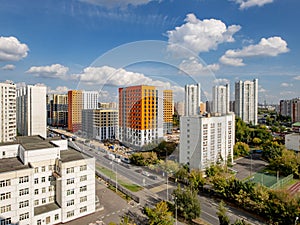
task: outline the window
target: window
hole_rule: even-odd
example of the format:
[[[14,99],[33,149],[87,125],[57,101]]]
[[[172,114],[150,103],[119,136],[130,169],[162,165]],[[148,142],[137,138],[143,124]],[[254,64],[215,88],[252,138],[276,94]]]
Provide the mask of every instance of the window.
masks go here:
[[[38,169],[39,171],[38,167],[35,167],[34,170],[35,173],[38,173]]]
[[[59,218],[59,214],[55,214],[54,220],[58,220]]]
[[[39,205],[39,200],[35,200],[34,203],[35,206]]]
[[[45,182],[45,177],[42,177],[42,181],[40,182]]]
[[[46,188],[44,186],[42,189],[42,193],[45,193],[46,192]]]
[[[46,217],[46,224],[49,224],[50,222],[50,216]]]
[[[38,183],[38,178],[35,178],[34,180],[34,184],[38,184],[39,182]]]
[[[67,174],[72,173],[74,173],[74,167],[70,167],[72,168],[67,168]]]
[[[0,194],[0,200],[3,200],[11,198],[11,192],[6,192],[8,193],[4,193]]]
[[[0,224],[3,225],[7,225],[11,224],[11,218],[10,217],[5,219],[0,220],[1,223]]]
[[[80,197],[80,203],[87,201],[87,196],[82,196],[84,197]]]
[[[87,179],[87,175],[83,175],[85,176],[81,176],[80,179],[81,182],[84,181],[88,180]]]
[[[41,225],[41,220],[37,220],[37,225]]]
[[[49,186],[49,192],[54,191],[54,186]]]
[[[37,189],[36,188],[34,192],[36,196],[37,195],[39,194],[39,190]]]
[[[80,166],[80,171],[88,170],[87,169],[87,165],[84,165]]]
[[[48,179],[48,181],[51,181],[52,180],[52,176],[49,176]]]
[[[83,192],[87,190],[87,186],[86,185],[81,187],[80,188],[80,192]]]
[[[42,198],[42,204],[45,204],[46,202],[46,198]]]
[[[19,219],[21,221],[29,218],[29,212],[25,212],[27,213],[20,214]]]
[[[11,180],[9,179],[5,180],[1,180],[0,183],[0,187],[10,186],[11,184]]]
[[[67,196],[70,195],[74,194],[74,189],[71,189],[67,190]]]
[[[69,178],[71,179],[67,179],[67,185],[72,184],[74,184],[74,178]]]
[[[82,207],[80,209],[80,213],[86,212],[87,210],[87,206]]]
[[[53,165],[49,165],[48,168],[51,172],[52,171],[54,167]]]
[[[68,211],[67,214],[67,218],[74,216],[74,210],[70,211]]]
[[[23,201],[19,202],[19,208],[22,208],[30,206],[29,205],[29,200],[25,200],[27,201]]]
[[[54,196],[50,196],[49,198],[49,202],[53,202],[54,200]]]
[[[42,166],[42,167],[41,171],[44,172],[45,172],[45,166]]]
[[[20,189],[19,192],[19,196],[21,196],[29,194],[29,188],[24,188],[26,189]]]
[[[5,205],[7,206],[2,206],[1,209],[1,213],[5,213],[6,212],[11,211],[11,205]]]
[[[24,183],[29,182],[29,177],[27,176],[23,176],[25,177],[19,177],[19,183]]]
[[[74,205],[74,199],[67,201],[67,206],[68,206]]]

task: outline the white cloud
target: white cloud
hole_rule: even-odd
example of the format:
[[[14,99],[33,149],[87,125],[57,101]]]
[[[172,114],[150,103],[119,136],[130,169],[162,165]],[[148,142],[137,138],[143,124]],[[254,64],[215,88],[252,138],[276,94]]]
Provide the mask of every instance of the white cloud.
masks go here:
[[[81,0],[79,1],[94,5],[104,7],[109,9],[114,8],[125,8],[130,5],[134,6],[143,5],[147,4],[152,1],[156,1],[154,0]]]
[[[267,92],[267,90],[262,87],[260,87],[258,91],[258,92],[263,93]]]
[[[199,75],[206,74],[219,70],[219,66],[218,64],[204,65],[196,58],[194,57],[190,57],[189,59],[185,60],[182,61],[179,66],[179,69],[184,72],[190,75]]]
[[[283,87],[292,87],[294,85],[290,83],[287,83],[283,82],[283,84],[282,82],[280,86]]]
[[[299,76],[295,76],[294,79],[296,80],[300,80],[300,74]]]
[[[50,94],[65,94],[69,91],[67,90],[71,90],[67,87],[65,86],[59,86],[54,89],[51,89],[51,87],[47,87],[47,93]]]
[[[243,62],[243,58],[248,57],[263,56],[267,56],[274,57],[280,54],[285,53],[289,51],[289,49],[287,46],[287,42],[280,37],[273,37],[267,38],[262,38],[258,44],[254,45],[250,45],[242,48],[243,49],[231,50],[227,50],[224,55],[219,59],[221,63],[233,66],[241,66],[245,65]]]
[[[283,91],[279,93],[281,97],[282,96],[286,96],[293,95],[296,93],[293,91]]]
[[[255,6],[259,6],[260,7],[266,4],[272,3],[274,1],[272,0],[236,0],[234,1],[238,4],[240,4],[240,9],[244,9]]]
[[[230,82],[228,79],[224,78],[217,78],[219,79],[215,79],[214,82],[216,84],[229,84]]]
[[[233,35],[242,28],[238,25],[232,25],[227,27],[225,23],[220,20],[214,19],[207,19],[201,20],[197,19],[194,14],[187,14],[185,21],[186,23],[178,27],[173,30],[167,31],[168,41],[168,50],[174,53],[181,54],[187,54],[188,50],[192,51],[198,55],[199,53],[217,49],[218,45],[222,43],[229,42],[234,42]]]
[[[5,70],[14,70],[15,69],[15,65],[11,64],[8,64],[4,66],[0,69]]]
[[[54,65],[46,66],[34,66],[32,67],[28,70],[25,72],[27,73],[35,75],[36,77],[49,78],[57,78],[64,79],[69,69],[69,68],[59,64],[52,64]]]
[[[27,56],[28,54],[29,49],[27,45],[22,43],[16,38],[11,36],[12,37],[0,37],[0,61],[18,61]]]

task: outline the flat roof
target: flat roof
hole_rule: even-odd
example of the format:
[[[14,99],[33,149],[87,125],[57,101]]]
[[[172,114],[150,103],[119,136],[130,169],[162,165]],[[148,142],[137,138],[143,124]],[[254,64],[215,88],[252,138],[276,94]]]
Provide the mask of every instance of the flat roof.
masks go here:
[[[24,165],[18,157],[14,157],[10,158],[6,158],[0,159],[0,173],[8,172],[12,172],[17,170],[21,170],[31,168],[27,165]]]
[[[93,158],[84,153],[78,151],[74,149],[69,147],[68,150],[64,150],[60,151],[60,158],[62,162],[67,162],[80,160],[88,158]]]
[[[55,203],[51,203],[49,204],[48,204],[40,206],[34,207],[34,216],[35,216],[48,212],[53,211],[61,208]]]
[[[15,143],[17,143],[23,146],[25,150],[35,150],[48,148],[57,147],[49,141],[51,141],[52,140],[42,138],[42,137],[37,135],[35,136],[20,136],[15,139],[17,139]]]

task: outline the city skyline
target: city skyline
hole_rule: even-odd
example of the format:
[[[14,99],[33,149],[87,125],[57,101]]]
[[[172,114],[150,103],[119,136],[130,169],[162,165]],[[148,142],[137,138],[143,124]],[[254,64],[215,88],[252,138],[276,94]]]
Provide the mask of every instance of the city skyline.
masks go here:
[[[297,62],[300,52],[300,47],[298,43],[299,32],[296,28],[298,19],[297,9],[300,3],[295,0],[282,1],[270,0],[259,1],[247,0],[213,1],[192,0],[184,4],[180,0],[146,1],[100,1],[95,0],[61,1],[57,2],[51,1],[9,2],[0,0],[0,67],[1,81],[12,80],[19,85],[23,82],[30,84],[40,83],[46,85],[49,93],[65,93],[71,89],[98,90],[102,98],[109,97],[111,101],[117,99],[118,87],[142,84],[161,86],[174,90],[174,100],[183,100],[185,84],[201,83],[202,90],[207,99],[211,101],[211,87],[217,84],[225,84],[229,82],[232,91],[235,81],[259,79],[259,102],[278,103],[280,99],[291,99],[299,96],[300,68]],[[231,92],[231,99],[235,96]]]

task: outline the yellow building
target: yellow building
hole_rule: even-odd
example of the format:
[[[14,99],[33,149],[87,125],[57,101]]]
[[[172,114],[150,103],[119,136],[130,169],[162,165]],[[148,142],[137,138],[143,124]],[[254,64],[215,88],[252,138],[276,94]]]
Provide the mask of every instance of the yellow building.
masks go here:
[[[164,90],[163,93],[163,114],[164,122],[163,126],[164,130],[164,134],[168,133],[172,133],[173,123],[173,102],[173,91],[171,90]]]

